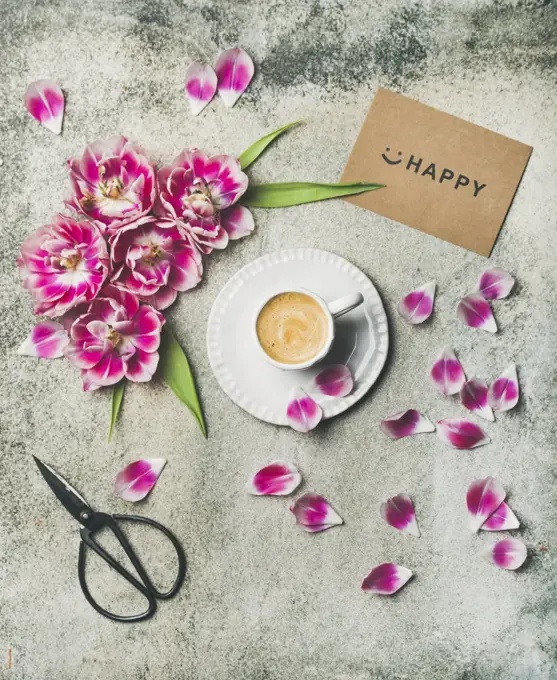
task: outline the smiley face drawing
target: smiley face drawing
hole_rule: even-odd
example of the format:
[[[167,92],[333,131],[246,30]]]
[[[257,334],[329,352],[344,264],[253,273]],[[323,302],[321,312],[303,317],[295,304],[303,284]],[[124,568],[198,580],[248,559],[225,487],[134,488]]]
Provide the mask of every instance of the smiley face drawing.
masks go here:
[[[382,156],[383,160],[389,164],[390,165],[396,165],[402,162],[402,157],[397,160],[392,160],[385,155],[383,152]],[[386,147],[385,151],[390,153],[390,147]],[[402,152],[398,150],[397,156],[402,156]]]

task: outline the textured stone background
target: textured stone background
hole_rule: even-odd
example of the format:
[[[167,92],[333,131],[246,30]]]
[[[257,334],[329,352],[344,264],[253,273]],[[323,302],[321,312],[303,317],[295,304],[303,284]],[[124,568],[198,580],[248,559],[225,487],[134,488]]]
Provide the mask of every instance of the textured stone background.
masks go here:
[[[420,2],[402,0],[295,2],[123,1],[118,3],[2,0],[0,71],[1,318],[1,426],[0,677],[16,679],[314,680],[548,680],[557,678],[555,397],[557,221],[557,5],[553,0]],[[265,132],[300,117],[307,123],[285,136],[252,170],[253,180],[337,180],[377,86],[386,86],[535,146],[529,167],[490,261],[340,201],[278,211],[256,211],[257,232],[209,261],[204,284],[179,299],[169,316],[194,365],[210,431],[205,443],[192,420],[161,382],[130,388],[112,444],[106,443],[110,393],[82,394],[77,372],[64,361],[38,363],[14,353],[34,323],[29,297],[19,286],[14,261],[21,240],[59,209],[68,186],[63,163],[90,141],[119,132],[145,145],[157,162],[169,160],[186,145],[236,154]],[[372,277],[385,299],[392,330],[391,362],[377,386],[359,406],[308,436],[260,423],[235,407],[220,390],[209,369],[204,342],[207,316],[220,287],[247,261],[284,246],[319,246],[347,257]],[[65,473],[96,507],[116,513],[131,509],[112,495],[112,477],[127,462],[143,456],[165,456],[169,463],[154,492],[137,510],[172,527],[186,546],[189,564],[188,584],[149,623],[127,627],[101,618],[86,604],[76,583],[77,527],[47,489],[30,456],[37,453]],[[458,403],[440,398],[427,385],[426,372],[436,351],[448,343],[457,350],[468,372],[492,379],[513,359],[518,364],[523,395],[519,407],[488,427],[494,443],[469,453],[448,449],[433,435],[389,443],[378,431],[378,420],[387,413],[414,406],[437,418],[461,414]],[[471,478],[496,475],[508,490],[531,553],[528,565],[517,573],[503,572],[482,561],[478,553],[494,536],[469,536],[462,497]],[[306,490],[323,492],[345,519],[345,527],[311,537],[294,528],[286,499],[256,499],[243,493],[244,482],[254,470],[276,456],[295,461],[304,473]],[[213,63],[221,48],[239,44],[253,56],[258,72],[248,92],[232,111],[216,100],[198,120],[190,117],[183,94],[184,70],[194,58]],[[507,267],[519,280],[515,296],[495,306],[501,332],[494,336],[463,327],[453,309],[487,264]],[[28,117],[21,100],[27,83],[43,76],[58,81],[68,97],[63,136],[54,137]],[[405,327],[395,313],[397,300],[414,285],[434,278],[440,286],[434,322],[419,329]],[[394,599],[382,599],[361,594],[360,580],[375,563],[394,559],[414,570],[417,577]],[[385,526],[377,515],[380,500],[399,491],[414,495],[423,539],[407,539]],[[114,577],[97,577],[96,586],[116,603],[131,607]],[[149,558],[154,550],[146,536],[137,539]],[[162,574],[168,557],[156,544]],[[13,650],[13,669],[6,670],[8,647]]]

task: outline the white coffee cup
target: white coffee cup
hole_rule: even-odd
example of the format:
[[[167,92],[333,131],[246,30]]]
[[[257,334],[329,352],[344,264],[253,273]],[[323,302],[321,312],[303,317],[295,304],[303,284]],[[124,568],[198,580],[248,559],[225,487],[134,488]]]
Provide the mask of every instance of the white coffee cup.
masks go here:
[[[363,295],[358,292],[349,294],[328,303],[318,295],[304,288],[289,288],[275,292],[267,297],[258,307],[254,319],[253,328],[256,344],[268,363],[283,370],[300,370],[307,369],[325,358],[332,346],[335,336],[335,327],[334,320],[359,306],[364,300]],[[260,314],[269,301],[279,295],[288,293],[300,293],[311,297],[321,308],[327,320],[327,338],[319,352],[306,362],[293,364],[279,362],[270,357],[261,345],[257,332],[257,322]]]

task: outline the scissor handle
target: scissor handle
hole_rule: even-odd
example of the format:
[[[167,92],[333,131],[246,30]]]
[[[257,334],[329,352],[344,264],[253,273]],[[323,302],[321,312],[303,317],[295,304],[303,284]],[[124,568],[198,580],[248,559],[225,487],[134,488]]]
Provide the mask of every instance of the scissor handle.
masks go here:
[[[186,570],[185,556],[182,547],[174,535],[167,528],[151,519],[139,516],[123,515],[110,515],[103,513],[95,513],[93,524],[93,529],[83,527],[80,532],[82,541],[80,545],[78,567],[78,575],[81,588],[87,600],[100,614],[115,621],[128,622],[134,622],[149,619],[157,609],[156,599],[169,599],[177,593],[183,582]],[[149,605],[145,611],[137,615],[126,616],[116,615],[100,606],[93,598],[88,588],[85,577],[86,547],[90,547],[95,552],[133,586],[147,598]],[[178,575],[172,587],[166,592],[162,593],[155,588],[127,538],[118,525],[118,521],[130,521],[149,525],[161,531],[172,543],[176,551],[178,559]],[[107,552],[92,536],[103,527],[108,527],[115,535],[138,574],[141,580],[135,577]]]

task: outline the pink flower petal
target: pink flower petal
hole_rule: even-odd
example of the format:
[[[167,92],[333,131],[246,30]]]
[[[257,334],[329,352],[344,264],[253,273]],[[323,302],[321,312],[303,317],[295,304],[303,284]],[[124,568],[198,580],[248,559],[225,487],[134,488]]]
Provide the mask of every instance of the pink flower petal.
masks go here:
[[[494,268],[484,272],[481,276],[478,285],[478,292],[486,299],[502,299],[507,297],[510,293],[515,283],[515,279],[507,272],[500,268]]]
[[[490,405],[493,410],[501,412],[509,410],[515,407],[518,402],[519,396],[519,389],[517,373],[515,364],[511,364],[503,373],[502,375],[493,382],[489,390],[488,399]]]
[[[484,531],[504,531],[518,529],[520,525],[520,522],[509,506],[504,502],[502,502],[492,515],[487,519],[480,529]]]
[[[463,384],[460,392],[460,396],[463,406],[477,415],[489,421],[494,421],[494,417],[492,409],[488,403],[488,387],[486,381],[477,378],[473,378]]]
[[[436,389],[445,396],[453,395],[459,392],[466,379],[462,366],[456,357],[452,349],[446,347],[438,356],[435,361],[431,370],[431,378]]]
[[[246,90],[254,74],[254,65],[250,56],[242,49],[237,47],[226,50],[219,56],[215,65],[215,69],[218,81],[218,91],[226,107],[233,107],[239,98]]]
[[[293,392],[291,400],[288,405],[286,413],[289,425],[297,431],[305,433],[315,428],[322,419],[323,413],[320,407],[305,391],[300,388],[296,388]]]
[[[306,493],[295,501],[290,508],[296,519],[296,524],[308,532],[313,533],[323,531],[337,525],[343,524],[343,520],[335,511],[324,497],[314,493]]]
[[[46,321],[38,324],[34,327],[31,333],[18,349],[18,354],[28,356],[50,359],[62,357],[64,353],[63,351],[69,343],[70,339],[62,324],[51,321]]]
[[[490,440],[485,431],[479,426],[467,420],[454,418],[455,419],[443,419],[437,422],[437,435],[443,442],[454,448],[461,449],[470,449],[490,443]]]
[[[399,412],[387,417],[381,421],[380,428],[383,433],[395,440],[408,436],[422,433],[435,431],[435,426],[430,422],[428,418],[416,410],[411,409],[404,412]]]
[[[327,367],[320,372],[314,379],[312,387],[315,391],[321,394],[333,397],[344,397],[352,392],[354,384],[352,375],[349,368],[342,364],[335,364]]]
[[[436,284],[434,280],[413,291],[404,297],[399,304],[398,309],[398,314],[410,324],[420,324],[429,318],[433,310]]]
[[[505,538],[490,546],[483,553],[486,558],[498,567],[509,570],[514,570],[519,568],[525,561],[527,557],[527,549],[524,543],[518,539],[514,538]]]
[[[159,356],[158,352],[147,352],[141,349],[136,349],[134,354],[128,358],[124,365],[125,376],[132,382],[147,382],[151,380],[157,368],[159,360]]]
[[[303,479],[294,465],[281,461],[274,461],[260,470],[252,477],[248,483],[247,488],[248,493],[255,495],[289,495],[298,487]]]
[[[146,497],[156,483],[167,461],[161,458],[154,459],[144,459],[133,462],[120,471],[116,477],[115,484],[115,491],[118,496],[124,500],[136,502]]]
[[[61,133],[64,110],[64,96],[60,87],[52,81],[48,80],[39,80],[30,84],[27,88],[24,97],[25,106],[30,114],[42,125],[53,133],[57,134]]]
[[[192,115],[197,116],[204,109],[214,96],[217,88],[217,77],[215,72],[211,66],[197,62],[193,62],[189,67],[186,73],[186,81],[185,86],[186,94],[189,100],[190,108]]]
[[[380,506],[380,512],[381,516],[389,525],[402,532],[416,537],[420,537],[420,533],[417,522],[413,503],[411,499],[408,495],[402,494],[390,498]]]
[[[366,592],[370,592],[382,595],[391,595],[395,593],[405,585],[413,575],[412,571],[406,568],[393,563],[384,563],[375,567],[365,578],[362,583],[362,590]]]
[[[457,307],[457,315],[463,323],[471,327],[481,329],[493,333],[497,332],[497,326],[490,304],[480,294],[471,294],[462,298]]]
[[[471,530],[475,533],[497,509],[504,501],[506,493],[500,484],[493,477],[486,477],[488,478],[475,480],[469,485],[466,495],[466,502],[469,515],[469,522]]]
[[[227,233],[230,240],[237,240],[246,236],[252,233],[254,229],[254,221],[253,216],[249,209],[241,205],[236,204],[222,211],[220,214],[221,225]]]

